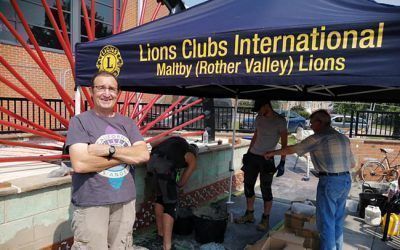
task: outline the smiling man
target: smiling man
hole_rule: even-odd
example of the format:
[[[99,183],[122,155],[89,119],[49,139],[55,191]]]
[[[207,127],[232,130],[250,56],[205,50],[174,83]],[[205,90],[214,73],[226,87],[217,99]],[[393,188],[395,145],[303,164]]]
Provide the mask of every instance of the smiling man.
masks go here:
[[[94,104],[94,108],[72,118],[69,125],[66,144],[69,150],[72,166],[75,172],[72,177],[72,202],[74,209],[72,224],[74,235],[74,242],[73,249],[132,249],[132,231],[135,219],[135,204],[136,194],[134,178],[134,166],[149,160],[149,153],[145,142],[133,120],[114,112],[114,106],[117,101],[119,90],[117,79],[111,74],[106,72],[100,72],[95,74],[92,80],[91,92]]]

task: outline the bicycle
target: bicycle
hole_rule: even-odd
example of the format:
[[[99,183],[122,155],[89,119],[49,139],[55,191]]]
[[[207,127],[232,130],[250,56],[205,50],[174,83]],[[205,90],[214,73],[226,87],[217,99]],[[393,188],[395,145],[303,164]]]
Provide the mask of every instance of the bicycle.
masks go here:
[[[398,170],[400,170],[400,165],[391,166],[394,160],[391,163],[389,160],[387,154],[394,151],[391,149],[380,148],[381,153],[385,155],[381,161],[377,160],[371,160],[366,162],[361,168],[361,176],[364,181],[370,181],[381,182],[385,178],[387,182],[390,182],[398,179],[399,175]],[[396,159],[400,152],[395,158]]]

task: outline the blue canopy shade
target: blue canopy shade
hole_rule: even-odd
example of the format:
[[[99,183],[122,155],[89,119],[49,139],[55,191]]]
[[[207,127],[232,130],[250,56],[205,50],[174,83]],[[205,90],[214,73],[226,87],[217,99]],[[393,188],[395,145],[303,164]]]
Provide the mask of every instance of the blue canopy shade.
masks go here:
[[[376,3],[368,0],[212,0],[188,10],[112,36],[91,42],[78,44],[76,48],[76,85],[89,86],[92,75],[99,70],[105,70],[117,75],[122,89],[154,93],[189,95],[212,97],[237,97],[244,98],[267,97],[273,99],[298,100],[339,100],[389,102],[400,102],[400,8]]]

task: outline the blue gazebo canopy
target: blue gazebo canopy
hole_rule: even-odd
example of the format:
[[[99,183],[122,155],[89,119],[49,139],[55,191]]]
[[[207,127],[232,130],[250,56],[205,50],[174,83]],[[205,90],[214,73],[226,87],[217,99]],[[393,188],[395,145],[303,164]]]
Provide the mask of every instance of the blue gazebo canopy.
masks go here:
[[[298,100],[340,100],[386,102],[400,102],[400,72],[400,8],[364,0],[212,0],[185,11],[112,36],[91,42],[78,44],[76,48],[76,85],[87,86],[93,74],[99,70],[106,70],[118,75],[120,85],[125,90],[139,91],[153,93],[191,95],[197,96],[254,98],[260,96],[273,99]]]

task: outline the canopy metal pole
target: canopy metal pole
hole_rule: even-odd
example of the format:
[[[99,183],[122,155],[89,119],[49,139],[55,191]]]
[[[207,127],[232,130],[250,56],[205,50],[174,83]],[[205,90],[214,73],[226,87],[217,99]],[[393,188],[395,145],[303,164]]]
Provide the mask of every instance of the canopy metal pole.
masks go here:
[[[238,104],[238,96],[236,96],[235,99],[235,105],[233,117],[232,122],[233,133],[232,136],[232,145],[231,152],[232,150],[231,159],[229,163],[230,178],[229,189],[229,198],[227,202],[228,204],[232,204],[235,203],[231,200],[232,192],[232,187],[234,168],[233,164],[234,158],[235,147],[236,133],[236,128],[235,123],[237,114]]]
[[[306,175],[304,179],[305,181],[309,181],[310,177],[310,157],[311,156],[307,157],[307,168]]]
[[[75,115],[76,115],[80,114],[81,108],[81,91],[80,93],[81,88],[79,85],[76,89],[74,98],[75,100]]]

